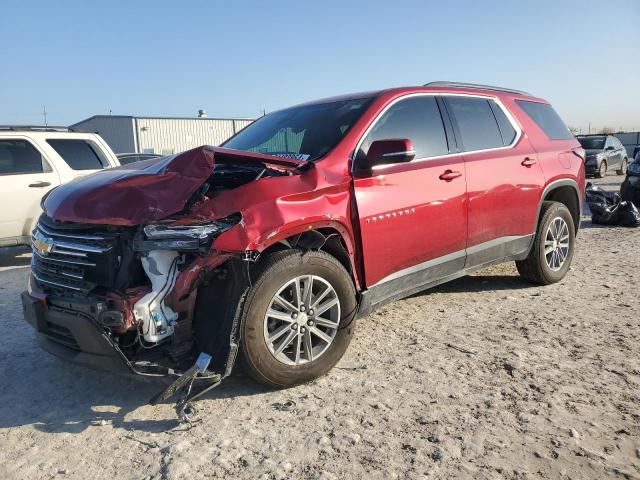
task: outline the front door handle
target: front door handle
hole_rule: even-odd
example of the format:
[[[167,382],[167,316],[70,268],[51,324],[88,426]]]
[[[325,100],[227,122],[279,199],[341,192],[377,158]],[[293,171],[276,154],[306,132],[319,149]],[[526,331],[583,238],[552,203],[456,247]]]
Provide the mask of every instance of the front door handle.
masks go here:
[[[49,182],[41,181],[37,181],[37,182],[30,184],[27,186],[34,188],[38,188],[47,187],[51,185],[51,183]]]
[[[462,174],[462,173],[458,171],[453,171],[449,169],[442,173],[439,177],[439,179],[449,182],[463,175]]]
[[[529,168],[535,164],[536,164],[536,160],[532,158],[528,157],[521,162],[521,166],[522,165],[528,168]]]

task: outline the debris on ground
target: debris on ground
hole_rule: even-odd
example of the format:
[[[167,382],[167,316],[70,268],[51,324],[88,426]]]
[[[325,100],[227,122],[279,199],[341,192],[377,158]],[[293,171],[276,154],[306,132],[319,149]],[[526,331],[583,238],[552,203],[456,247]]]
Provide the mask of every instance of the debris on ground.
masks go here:
[[[586,200],[592,215],[592,223],[597,224],[613,226],[640,227],[640,212],[636,206],[631,202],[621,200],[620,193],[605,191],[589,183],[586,190]]]
[[[286,412],[294,410],[296,407],[296,402],[292,400],[288,400],[286,401],[281,403],[279,402],[273,403],[272,406],[275,410],[284,411]]]

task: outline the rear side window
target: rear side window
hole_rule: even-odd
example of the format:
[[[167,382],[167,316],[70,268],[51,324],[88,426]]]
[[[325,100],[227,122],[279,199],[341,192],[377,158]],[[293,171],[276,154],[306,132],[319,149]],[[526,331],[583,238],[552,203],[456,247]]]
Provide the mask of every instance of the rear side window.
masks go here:
[[[550,140],[564,140],[574,138],[572,134],[559,116],[549,104],[520,100],[515,101],[527,114],[545,133]]]
[[[441,115],[435,97],[431,96],[413,96],[401,100],[392,105],[377,121],[363,142],[358,153],[358,158],[363,158],[374,141],[389,139],[411,139],[416,154],[414,158],[418,159],[448,154],[448,144]]]
[[[450,112],[453,116],[457,125],[463,151],[472,151],[503,147],[505,144],[496,118],[488,100],[483,98],[461,97],[446,97],[448,108]]]
[[[64,160],[72,170],[88,170],[101,169],[108,166],[108,162],[99,147],[92,142],[87,140],[65,139],[50,139],[46,141]]]
[[[7,175],[37,173],[47,172],[51,171],[49,166],[38,151],[30,142],[23,140],[0,140],[0,175]]]
[[[517,134],[517,133],[513,126],[502,109],[493,101],[489,101],[490,106],[493,112],[499,127],[500,132],[503,140],[503,144],[506,146],[510,145],[514,140]]]

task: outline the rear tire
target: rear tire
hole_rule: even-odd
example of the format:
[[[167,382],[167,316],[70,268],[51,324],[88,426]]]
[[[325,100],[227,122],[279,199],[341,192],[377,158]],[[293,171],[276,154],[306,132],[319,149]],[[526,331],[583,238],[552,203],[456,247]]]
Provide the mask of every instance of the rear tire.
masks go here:
[[[241,326],[241,340],[242,358],[246,372],[259,382],[278,387],[289,387],[308,382],[327,373],[341,358],[349,345],[355,329],[355,317],[357,304],[355,287],[349,273],[334,257],[322,251],[285,250],[273,253],[260,261],[252,275],[252,285],[247,296]],[[328,305],[333,299],[338,299],[337,306],[318,315],[320,307]],[[319,300],[314,314],[312,307],[315,302],[329,286],[332,290],[329,295]],[[275,298],[284,298],[290,309]],[[311,286],[307,295],[308,281]],[[287,341],[285,348],[279,348]],[[274,317],[266,313],[273,312]],[[280,331],[285,332],[278,337]]]
[[[546,285],[560,281],[566,274],[570,267],[575,247],[575,231],[573,219],[567,207],[563,203],[544,201],[540,212],[541,216],[533,245],[527,259],[520,261],[516,261],[517,270],[525,280],[538,285]]]
[[[604,159],[601,163],[596,175],[597,178],[603,178],[606,176],[607,170],[607,163]]]
[[[628,166],[628,159],[625,158],[623,161],[620,169],[615,172],[619,175],[626,175],[627,170]]]

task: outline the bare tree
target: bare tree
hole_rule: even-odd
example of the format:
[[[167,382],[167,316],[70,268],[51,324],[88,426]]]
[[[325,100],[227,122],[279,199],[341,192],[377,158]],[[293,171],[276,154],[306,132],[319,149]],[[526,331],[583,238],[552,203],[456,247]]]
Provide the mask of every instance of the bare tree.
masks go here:
[[[614,128],[610,127],[604,127],[597,133],[607,135],[614,133]]]

